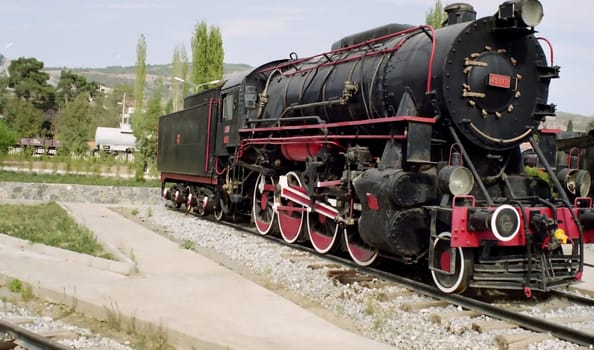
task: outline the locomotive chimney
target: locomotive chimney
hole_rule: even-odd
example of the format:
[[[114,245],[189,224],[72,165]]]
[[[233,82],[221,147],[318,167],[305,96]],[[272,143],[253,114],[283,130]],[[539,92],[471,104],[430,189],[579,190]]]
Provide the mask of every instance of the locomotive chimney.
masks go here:
[[[444,9],[448,17],[447,21],[447,25],[452,25],[460,23],[472,21],[476,20],[476,12],[471,4],[463,3],[452,3],[454,4],[447,5]]]

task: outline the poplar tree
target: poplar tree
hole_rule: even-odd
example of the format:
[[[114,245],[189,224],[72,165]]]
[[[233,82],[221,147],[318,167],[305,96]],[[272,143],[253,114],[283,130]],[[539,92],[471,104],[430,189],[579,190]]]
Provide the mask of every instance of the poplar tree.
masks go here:
[[[133,131],[136,138],[136,153],[135,157],[136,169],[135,177],[137,181],[144,181],[143,170],[147,168],[148,164],[143,147],[144,138],[146,134],[145,125],[145,117],[142,110],[144,97],[144,87],[146,79],[146,56],[147,46],[145,36],[142,34],[139,39],[137,45],[137,49],[136,76],[134,93],[135,101],[135,110],[133,114],[131,122]]]
[[[202,21],[196,25],[194,34],[192,38],[192,83],[197,85],[212,81],[221,79],[223,75],[223,63],[224,55],[221,31],[218,27],[212,26],[208,28],[206,22]],[[205,85],[202,89],[208,88]]]
[[[208,81],[220,80],[223,76],[223,66],[224,54],[222,36],[221,32],[219,28],[211,25],[208,40],[208,68],[209,72]]]
[[[191,41],[192,51],[192,73],[191,82],[196,85],[203,83],[208,82],[208,40],[208,29],[205,22],[203,21],[196,25],[194,34]]]
[[[137,44],[136,76],[134,93],[135,99],[135,114],[140,114],[142,110],[143,105],[144,93],[144,88],[146,80],[146,56],[147,46],[145,37],[142,33]]]
[[[144,181],[144,172],[155,165],[156,155],[157,129],[158,119],[163,113],[161,102],[163,91],[163,82],[159,78],[153,88],[152,96],[148,102],[146,111],[142,113],[142,118],[132,118],[132,127],[136,140],[136,150],[135,161],[136,165],[135,178],[138,181]]]
[[[172,66],[171,88],[170,93],[171,105],[172,111],[180,111],[183,107],[183,97],[185,96],[186,86],[187,84],[178,81],[174,78],[178,77],[183,80],[187,80],[187,66],[184,70],[184,65],[187,65],[187,56],[185,52],[184,46],[178,45],[174,50]],[[183,62],[183,56],[186,56],[186,62]]]
[[[431,25],[434,29],[441,28],[446,18],[446,15],[444,11],[444,7],[440,0],[436,0],[434,6],[431,10],[426,13],[426,24]]]

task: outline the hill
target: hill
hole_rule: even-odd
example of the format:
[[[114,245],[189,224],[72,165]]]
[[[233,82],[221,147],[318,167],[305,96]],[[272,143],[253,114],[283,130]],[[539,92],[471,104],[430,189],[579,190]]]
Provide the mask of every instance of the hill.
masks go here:
[[[84,77],[88,80],[97,82],[107,87],[113,88],[118,85],[127,84],[134,85],[136,66],[129,66],[125,67],[119,66],[111,66],[103,68],[80,68],[50,67],[43,70],[50,75],[51,82],[58,82],[62,70],[69,70]],[[165,64],[163,65],[147,65],[147,70],[146,83],[149,90],[157,79],[162,79],[166,85],[171,78],[172,64]],[[246,64],[230,64],[224,63],[224,74],[231,74],[236,72],[248,70],[253,67]]]
[[[571,119],[573,126],[573,131],[580,131],[584,132],[594,128],[594,117],[591,117],[580,115],[563,112],[557,112],[555,117],[548,117],[545,123],[545,128],[555,129],[559,129],[563,131],[566,131],[568,123]]]

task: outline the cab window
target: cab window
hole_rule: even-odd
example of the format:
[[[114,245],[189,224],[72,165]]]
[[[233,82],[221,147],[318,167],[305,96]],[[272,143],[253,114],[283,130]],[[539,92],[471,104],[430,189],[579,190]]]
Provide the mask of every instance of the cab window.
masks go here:
[[[229,121],[233,119],[233,111],[234,103],[233,94],[227,94],[223,99],[223,121]]]

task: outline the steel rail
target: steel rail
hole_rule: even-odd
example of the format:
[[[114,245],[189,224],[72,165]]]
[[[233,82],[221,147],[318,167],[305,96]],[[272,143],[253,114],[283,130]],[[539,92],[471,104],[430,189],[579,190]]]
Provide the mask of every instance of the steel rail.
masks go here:
[[[0,333],[8,334],[15,338],[14,343],[30,350],[67,350],[71,348],[58,343],[48,338],[28,330],[3,320],[0,320]]]
[[[377,269],[367,268],[373,273],[386,279],[406,286],[419,293],[463,307],[470,310],[477,311],[488,316],[513,323],[523,328],[542,333],[549,334],[563,340],[583,346],[594,347],[594,333],[586,332],[574,329],[539,318],[497,307],[482,301],[456,294],[446,294],[440,291],[435,287],[403,277],[395,275]]]
[[[593,306],[594,308],[594,300],[593,298],[581,296],[573,293],[560,290],[554,290],[550,292],[548,292],[552,295],[568,299],[570,301],[571,301],[584,305],[589,306]]]
[[[512,323],[526,329],[541,333],[549,334],[559,339],[583,346],[594,347],[594,334],[574,329],[539,318],[501,308],[479,300],[457,294],[448,294],[441,292],[437,287],[371,267],[362,267],[349,260],[337,256],[317,253],[314,249],[306,246],[293,244],[289,247],[308,252],[325,259],[343,264],[358,271],[393,282],[397,283],[415,292],[471,310],[479,312],[487,316]],[[281,238],[268,235],[262,235],[245,225],[222,221],[217,221],[210,218],[198,216],[214,223],[220,224],[275,242],[287,245]],[[575,302],[587,305],[594,305],[594,300],[556,290],[549,293],[565,297]],[[176,211],[182,212],[182,210],[171,208]]]

